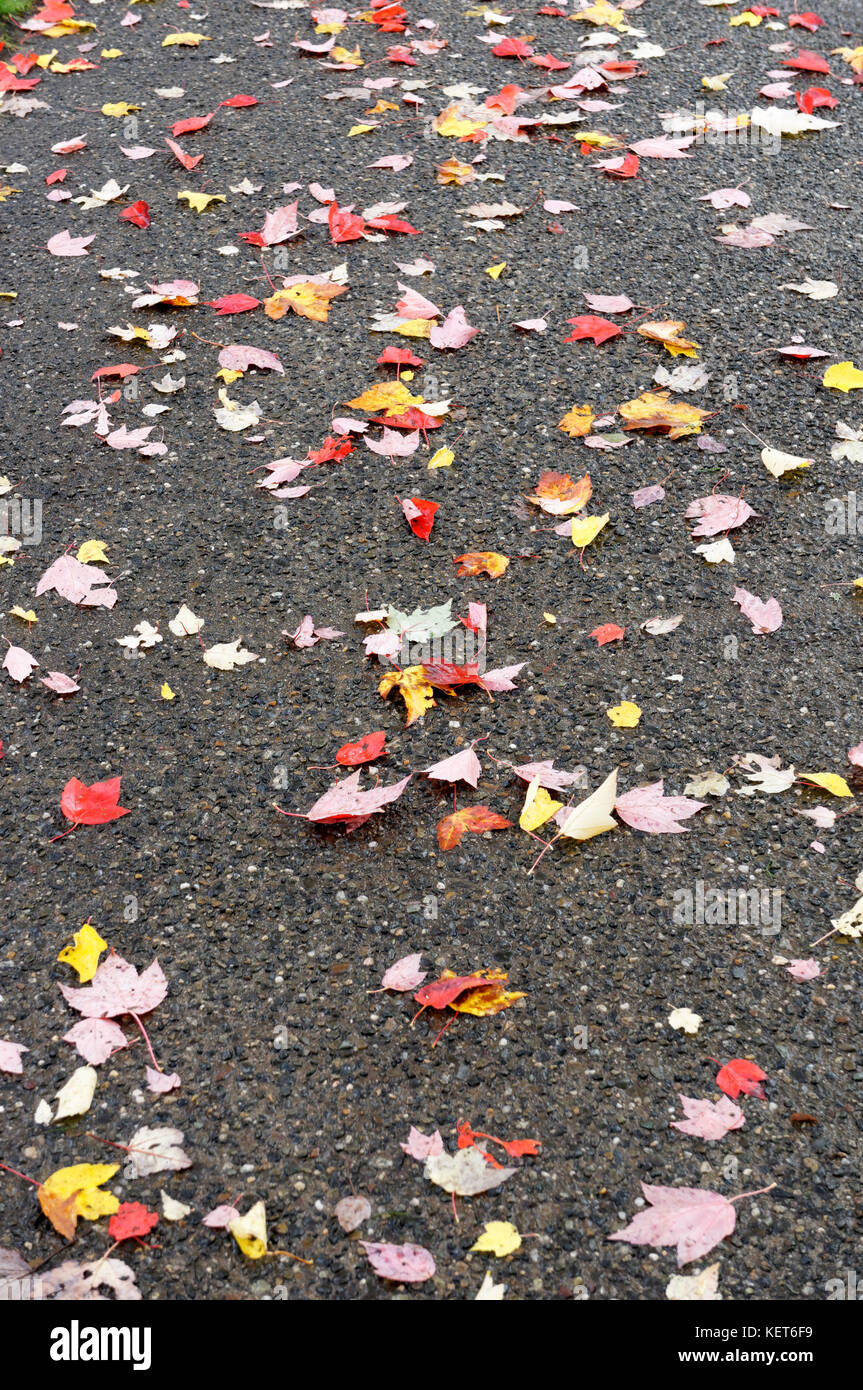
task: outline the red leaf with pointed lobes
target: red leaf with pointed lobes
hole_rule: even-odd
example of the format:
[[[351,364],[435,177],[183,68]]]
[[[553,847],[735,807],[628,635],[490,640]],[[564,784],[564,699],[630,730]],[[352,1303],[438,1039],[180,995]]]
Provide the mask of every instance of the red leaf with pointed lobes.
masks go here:
[[[203,154],[198,155],[193,157],[185,153],[179,145],[173,140],[165,136],[165,142],[183,167],[188,171],[193,170],[204,158]]]
[[[358,741],[344,744],[336,753],[336,760],[340,765],[356,766],[373,760],[385,754],[386,731],[378,731],[366,735]]]
[[[244,94],[238,94],[231,98],[227,99],[220,103],[221,106],[232,108],[237,108],[250,107],[259,104],[257,99],[250,95]]]
[[[424,365],[423,359],[419,358],[409,349],[398,348],[388,345],[376,360],[378,365],[395,365],[399,367],[420,367]]]
[[[414,1001],[422,1006],[442,1010],[463,993],[487,984],[486,972],[482,971],[468,976],[443,978],[421,987],[413,996]]]
[[[596,639],[598,646],[603,646],[613,641],[622,639],[626,630],[614,624],[607,623],[598,627],[591,632],[589,636]]]
[[[529,44],[518,38],[506,37],[491,50],[494,56],[505,57],[525,58],[529,57],[534,53],[534,49]]]
[[[812,114],[815,109],[821,107],[834,108],[838,106],[838,101],[827,89],[820,87],[810,87],[804,93],[796,92],[797,107],[806,114]]]
[[[238,293],[230,295],[223,296],[213,301],[205,301],[206,307],[213,307],[217,312],[221,316],[248,312],[260,306],[260,300],[243,293]]]
[[[366,225],[361,216],[339,209],[337,202],[332,202],[329,207],[328,220],[331,239],[334,244],[358,240],[362,238]]]
[[[592,315],[581,315],[566,321],[574,325],[572,334],[562,341],[568,342],[591,338],[597,346],[606,341],[622,334],[622,329],[617,325],[606,319]]]
[[[437,827],[437,837],[440,848],[446,851],[458,845],[463,835],[468,831],[479,834],[487,830],[510,828],[513,823],[486,806],[473,806],[454,813],[441,820]]]
[[[100,368],[92,375],[91,380],[100,380],[112,377],[118,377],[122,379],[137,374],[140,370],[138,366],[128,363],[121,363]]]
[[[130,813],[129,809],[118,806],[122,779],[118,777],[102,782],[98,782],[88,786],[75,778],[70,779],[64,787],[61,797],[61,809],[64,816],[76,825],[92,825],[106,823]]]
[[[129,222],[143,229],[149,227],[151,222],[149,205],[143,200],[137,200],[119,213],[119,219]]]
[[[211,122],[215,113],[211,113],[202,117],[191,117],[179,120],[171,127],[171,133],[175,138],[185,134],[194,133],[206,128]]]
[[[419,498],[409,498],[404,500],[398,499],[411,530],[418,538],[428,541],[434,524],[435,514],[440,504]]]
[[[721,1068],[716,1078],[716,1083],[723,1092],[733,1098],[742,1093],[766,1100],[766,1095],[759,1083],[768,1079],[767,1074],[756,1064],[745,1059],[736,1058],[730,1061]]]
[[[394,214],[387,214],[382,216],[369,219],[365,225],[372,228],[397,233],[412,235],[419,235],[421,231]]]
[[[140,1202],[122,1203],[109,1221],[108,1231],[113,1240],[118,1241],[146,1236],[158,1223],[159,1218],[157,1213],[151,1212]]]

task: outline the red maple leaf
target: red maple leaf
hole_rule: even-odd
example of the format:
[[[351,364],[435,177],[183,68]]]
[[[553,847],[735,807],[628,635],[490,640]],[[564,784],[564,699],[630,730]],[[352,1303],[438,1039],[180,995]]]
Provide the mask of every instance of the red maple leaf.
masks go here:
[[[399,375],[401,367],[423,367],[424,360],[416,356],[410,349],[398,348],[390,345],[386,347],[376,361],[378,365],[396,365],[398,369],[397,375]]]
[[[756,1064],[745,1059],[737,1058],[722,1066],[716,1078],[716,1083],[723,1092],[733,1098],[742,1093],[766,1100],[765,1092],[759,1083],[768,1078],[766,1073]]]
[[[461,995],[470,990],[489,984],[485,971],[462,977],[452,976],[435,981],[421,987],[413,996],[414,1001],[422,1006],[442,1010]]]
[[[576,341],[584,339],[592,339],[597,346],[604,342],[621,334],[623,330],[617,325],[607,319],[593,315],[581,315],[566,321],[574,326],[572,334],[562,341],[567,342]]]
[[[150,209],[146,201],[138,200],[119,212],[119,219],[127,221],[145,230],[150,224]]]
[[[810,87],[804,93],[796,92],[796,99],[799,110],[807,114],[812,114],[815,109],[819,107],[835,108],[839,104],[836,98],[827,89],[820,87]]]
[[[212,120],[215,113],[211,113],[202,117],[191,117],[179,120],[172,126],[171,131],[172,136],[177,137],[181,135],[197,132],[207,127]]]
[[[209,307],[213,307],[221,316],[247,312],[259,307],[262,302],[258,299],[243,293],[237,293],[223,296],[213,301],[203,302]]]
[[[413,235],[419,235],[421,231],[394,214],[388,214],[369,219],[365,225],[372,228],[392,232]]]
[[[355,766],[374,760],[385,753],[385,745],[386,731],[377,731],[363,736],[359,741],[346,743],[336,752],[336,760],[340,765]]]
[[[238,94],[231,98],[225,100],[220,103],[220,106],[232,108],[250,107],[258,104],[258,99],[246,94]]]
[[[157,1213],[148,1211],[142,1203],[122,1203],[109,1221],[108,1232],[115,1241],[146,1236],[158,1223],[159,1218]]]
[[[590,633],[589,636],[595,638],[598,646],[602,646],[613,641],[622,639],[626,630],[614,624],[607,623],[599,626]]]
[[[507,37],[491,49],[493,56],[506,57],[525,58],[529,57],[534,53],[534,49],[522,39]]]
[[[354,450],[354,445],[346,438],[337,439],[329,435],[317,451],[309,450],[307,456],[314,464],[320,464],[330,461],[340,461]]]
[[[456,812],[442,819],[437,825],[437,837],[439,846],[445,852],[457,846],[465,832],[482,833],[487,830],[509,828],[513,823],[497,813],[493,812],[486,806],[473,806]]]
[[[362,217],[347,211],[339,209],[338,205],[335,201],[329,205],[328,220],[331,238],[334,244],[358,240],[362,238],[366,225]]]
[[[98,782],[88,786],[76,778],[70,779],[64,787],[61,797],[61,810],[64,816],[75,825],[94,825],[108,822],[130,813],[129,809],[120,807],[119,800],[121,785],[121,776],[102,782]]]
[[[413,497],[403,500],[397,498],[401,505],[412,532],[421,539],[428,541],[434,524],[435,514],[440,504],[420,498]]]

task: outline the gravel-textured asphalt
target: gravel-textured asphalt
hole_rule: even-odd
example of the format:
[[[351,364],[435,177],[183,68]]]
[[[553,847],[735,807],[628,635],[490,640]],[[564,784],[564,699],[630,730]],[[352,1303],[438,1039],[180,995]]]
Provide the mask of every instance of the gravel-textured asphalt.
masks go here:
[[[434,838],[453,795],[416,777],[396,805],[349,835],[276,815],[308,808],[338,774],[309,767],[331,763],[340,744],[387,729],[386,783],[464,747],[478,735],[484,775],[474,796],[516,822],[525,787],[489,756],[585,765],[592,788],[613,769],[627,790],[662,778],[674,794],[693,777],[753,750],[801,770],[843,772],[862,735],[858,538],[825,527],[828,503],[855,490],[857,464],[832,458],[835,423],[862,424],[857,401],[821,385],[824,365],[859,357],[861,99],[850,65],[831,57],[832,76],[789,73],[795,90],[825,85],[840,102],[833,129],[783,142],[780,152],[726,143],[695,146],[686,160],[643,159],[637,180],[614,181],[591,168],[570,128],[484,147],[436,136],[427,122],[450,101],[440,88],[465,82],[496,93],[504,82],[541,86],[543,71],[492,56],[478,10],[410,0],[411,36],[378,34],[360,21],[336,42],[360,46],[366,66],[340,72],[290,45],[315,38],[307,11],[211,2],[207,15],[159,2],[134,8],[135,27],[121,27],[125,6],[78,3],[81,36],[26,41],[67,61],[94,38],[96,71],[49,74],[31,94],[49,106],[21,117],[0,114],[1,179],[18,190],[0,208],[2,472],[42,506],[42,538],[2,569],[3,609],[36,607],[35,627],[6,617],[6,638],[31,650],[41,670],[22,686],[3,678],[2,1037],[27,1045],[22,1076],[0,1075],[1,1161],[36,1177],[116,1152],[86,1135],[125,1143],[140,1124],[173,1124],[183,1130],[192,1168],[135,1182],[113,1182],[120,1199],[159,1208],[162,1187],[195,1212],[157,1228],[158,1249],[122,1251],[147,1299],[473,1299],[487,1267],[519,1299],[664,1299],[674,1252],[608,1241],[638,1208],[639,1182],[709,1187],[728,1196],[775,1184],[768,1196],[741,1203],[736,1233],[684,1273],[718,1260],[725,1299],[824,1299],[826,1283],[860,1264],[860,944],[838,936],[808,949],[854,901],[860,864],[859,816],[822,831],[797,812],[849,804],[799,786],[781,795],[742,797],[733,788],[687,824],[688,834],[649,836],[624,828],[581,845],[557,845],[530,876],[538,846],[519,830],[469,836],[445,855]],[[661,45],[616,107],[587,119],[628,142],[663,133],[659,115],[703,100],[747,111],[786,56],[780,43],[821,53],[862,44],[859,8],[825,6],[825,26],[806,29],[730,27],[733,9],[651,0],[631,14],[620,56],[638,43]],[[120,955],[142,968],[157,956],[170,983],[147,1029],[182,1088],[162,1097],[145,1091],[141,1045],[104,1063],[90,1114],[42,1129],[32,1115],[80,1063],[62,1037],[75,1019],[57,989],[75,978],[55,960],[88,917]],[[631,332],[600,347],[563,342],[585,293],[626,294],[637,315],[683,319],[711,380],[688,400],[716,413],[706,426],[726,454],[699,451],[694,440],[641,435],[623,450],[589,452],[556,423],[572,404],[590,401],[600,415],[650,387],[654,370],[679,360]],[[489,665],[525,663],[516,691],[437,696],[437,707],[407,730],[352,619],[367,605],[489,607]],[[454,467],[429,473],[426,450],[393,464],[360,446],[343,463],[309,474],[312,492],[281,507],[254,486],[254,468],[319,446],[346,403],[382,375],[374,360],[386,344],[411,345],[425,358],[427,400],[452,397],[453,412],[432,443],[453,444]],[[184,277],[201,283],[201,299],[270,292],[255,250],[237,236],[298,195],[304,237],[286,244],[285,274],[349,266],[326,327],[296,316],[219,318],[208,308],[135,311],[111,267],[135,269],[139,285]],[[114,424],[146,424],[142,406],[167,403],[152,437],[166,443],[163,458],[108,450],[90,430],[61,427],[64,406],[93,395],[92,372],[124,360],[151,368],[160,356],[105,335],[108,325],[168,323],[182,330],[182,393],[159,396],[142,373],[140,399],[111,406]],[[497,1191],[460,1202],[457,1224],[446,1195],[399,1149],[412,1124],[454,1146],[459,1118],[505,1138],[538,1137],[542,1151]],[[368,993],[398,957],[420,950],[430,974],[495,965],[528,997],[495,1019],[460,1018],[433,1049],[441,1017],[424,1013],[412,1030],[410,996]],[[745,1100],[746,1125],[714,1145],[669,1129],[679,1098],[716,1096],[712,1058],[754,1059],[769,1075],[767,1101]],[[595,485],[591,511],[612,515],[585,563],[521,501],[544,469],[587,472]],[[782,931],[673,921],[674,894],[699,882],[782,890]],[[468,348],[436,353],[426,342],[368,333],[374,311],[392,311],[401,280],[447,309],[462,304],[479,333]],[[112,611],[33,598],[40,574],[64,549],[105,541],[120,600]],[[332,246],[325,227],[302,220],[316,206],[309,182],[333,188],[341,205],[403,200],[418,235]],[[217,343],[244,342],[279,353],[285,375],[252,372],[228,389],[264,410],[257,444],[216,425]],[[690,538],[686,505],[712,490],[743,493],[759,515],[734,536],[735,565],[707,566]],[[31,1187],[0,1174],[0,1243],[34,1261],[66,1256]],[[312,1260],[249,1262],[228,1235],[198,1223],[216,1203],[264,1199],[273,1246]],[[129,815],[107,826],[66,830],[59,793],[69,779],[121,778]],[[211,671],[169,620],[184,601],[204,620],[207,646],[240,636],[264,660],[231,673]],[[423,1245],[438,1273],[410,1290],[379,1281],[359,1239]],[[500,34],[535,34],[534,47],[574,62],[590,26],[521,10]],[[750,251],[716,243],[723,223],[780,212],[812,227]],[[219,111],[208,130],[179,138],[206,157],[187,174],[162,138],[176,121],[248,92],[259,105]],[[70,170],[62,187],[77,197],[116,177],[129,193],[103,210],[47,201],[45,179],[58,166]],[[779,631],[757,637],[730,601],[734,585],[780,601]],[[370,101],[322,99],[369,77],[428,82],[417,119],[398,87],[371,94]],[[527,210],[502,232],[469,232],[458,213],[470,204],[507,200]],[[428,16],[449,45],[411,68],[386,61],[390,44],[429,37],[414,21]],[[523,1248],[502,1260],[469,1253],[486,1220],[513,1221]],[[481,170],[505,177],[459,189],[435,183],[434,165],[486,153]],[[513,558],[503,579],[458,579],[452,556],[494,549]],[[395,497],[417,495],[441,504],[429,544],[406,527]],[[767,473],[745,426],[775,448],[815,459],[780,482]],[[332,1217],[337,1200],[355,1190],[370,1198],[372,1218],[348,1237]],[[348,634],[298,651],[283,636],[307,614]],[[96,236],[88,256],[57,260],[40,248],[63,228]],[[115,642],[144,618],[166,639],[137,659]],[[744,183],[752,208],[715,212],[701,194]],[[38,684],[46,670],[80,671],[80,692],[67,701]],[[798,333],[831,357],[802,365],[773,352]],[[809,277],[839,284],[838,296],[818,303],[779,287]],[[816,956],[824,973],[800,985],[774,957]],[[396,106],[370,135],[347,136],[380,95]],[[72,1256],[101,1254],[108,1232],[82,1221]],[[637,729],[613,729],[605,710],[626,698],[643,710]],[[211,36],[200,48],[160,47],[171,25]],[[704,1019],[696,1037],[668,1025],[670,1009],[688,1006]],[[151,206],[147,230],[118,221],[117,211],[136,198]],[[185,188],[227,195],[197,215],[176,197]],[[636,511],[635,488],[665,480],[662,504]],[[100,113],[114,101],[140,105],[136,129]],[[402,174],[366,167],[384,154],[414,153]],[[638,630],[652,616],[684,615],[662,638]],[[395,266],[427,256],[434,276],[408,280]],[[588,634],[616,622],[626,638],[600,649]],[[86,132],[87,151],[56,157],[52,145]],[[701,77],[731,70],[728,93],[704,93]],[[545,315],[545,334],[519,334],[512,322]],[[551,216],[542,199],[568,199],[580,210]],[[155,146],[151,159],[127,160],[118,146]]]

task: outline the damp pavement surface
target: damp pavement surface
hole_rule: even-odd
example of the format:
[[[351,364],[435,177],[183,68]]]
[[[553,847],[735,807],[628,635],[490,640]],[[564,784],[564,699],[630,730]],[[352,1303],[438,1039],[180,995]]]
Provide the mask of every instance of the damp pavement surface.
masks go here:
[[[410,20],[431,17],[450,46],[410,67],[386,63],[386,47],[406,40],[356,24],[336,41],[361,48],[367,67],[331,72],[290,45],[316,39],[307,11],[214,2],[206,16],[165,3],[136,8],[137,26],[120,27],[124,6],[77,6],[98,32],[23,44],[68,61],[89,38],[98,70],[43,77],[27,117],[0,116],[3,180],[20,190],[0,207],[1,302],[2,471],[41,507],[41,537],[0,572],[4,609],[37,607],[37,627],[6,616],[3,631],[41,663],[25,685],[3,678],[3,923],[0,927],[0,1036],[27,1045],[22,1075],[0,1075],[1,1161],[38,1179],[68,1164],[111,1160],[141,1124],[181,1128],[193,1167],[108,1186],[123,1200],[161,1210],[160,1190],[195,1209],[178,1225],[161,1219],[148,1249],[121,1247],[145,1299],[473,1299],[488,1268],[512,1299],[664,1300],[675,1252],[608,1241],[639,1209],[640,1183],[770,1193],[739,1203],[736,1231],[684,1274],[718,1261],[724,1299],[818,1299],[860,1261],[860,943],[838,936],[809,949],[859,897],[860,815],[821,831],[800,810],[851,805],[810,788],[746,797],[733,757],[752,750],[802,770],[848,773],[847,750],[862,740],[858,535],[828,533],[830,502],[855,492],[858,464],[830,456],[837,420],[861,427],[859,402],[820,385],[824,366],[861,352],[860,89],[839,57],[830,78],[790,72],[792,88],[826,84],[839,99],[835,127],[766,150],[754,144],[701,143],[687,160],[643,159],[637,180],[606,179],[580,151],[576,132],[595,128],[633,141],[663,133],[659,114],[706,104],[748,110],[782,58],[771,42],[829,51],[863,42],[853,6],[831,6],[820,31],[729,27],[731,10],[652,0],[627,17],[643,41],[666,49],[581,127],[549,127],[526,143],[457,144],[430,129],[450,84],[541,86],[555,77],[495,58],[460,5],[410,2]],[[352,833],[279,816],[272,806],[305,811],[343,771],[324,770],[342,743],[386,729],[385,784],[482,739],[480,787],[457,795],[518,821],[525,784],[494,760],[584,765],[591,790],[616,766],[625,790],[662,779],[669,794],[711,769],[732,783],[675,836],[620,829],[582,844],[559,842],[529,874],[540,847],[516,826],[440,851],[434,834],[454,795],[416,775],[399,801]],[[86,919],[139,970],[158,957],[170,990],[146,1023],[158,1060],[183,1086],[161,1097],[145,1090],[141,1041],[102,1064],[90,1113],[43,1128],[32,1117],[82,1062],[62,1036],[77,1019],[57,986],[77,981],[56,955]],[[460,691],[406,730],[401,701],[383,700],[354,615],[369,606],[427,607],[489,605],[488,666],[524,665],[513,692]],[[727,453],[645,433],[621,450],[589,451],[556,428],[574,402],[607,414],[682,361],[630,331],[606,344],[562,343],[588,292],[630,295],[638,317],[683,319],[711,380],[686,400],[715,413],[705,427]],[[393,463],[364,448],[303,478],[313,490],[282,506],[254,485],[265,462],[318,448],[349,400],[385,376],[374,360],[387,344],[412,347],[427,363],[412,386],[454,406],[430,446],[452,445],[455,465],[429,473],[427,449]],[[297,315],[218,317],[211,308],[131,310],[123,281],[99,278],[99,269],[134,268],[137,287],[181,277],[201,284],[200,298],[270,292],[258,252],[237,238],[298,195],[304,236],[283,247],[282,274],[320,274],[346,261],[349,287],[321,326]],[[542,1150],[496,1191],[452,1203],[400,1147],[412,1125],[455,1148],[458,1119],[505,1139],[538,1138]],[[430,975],[498,966],[527,997],[497,1017],[445,1019],[377,986],[386,967],[415,951]],[[170,406],[155,422],[164,457],[109,451],[89,429],[61,428],[63,407],[94,395],[93,371],[121,360],[140,365],[139,396],[111,405],[113,423],[139,427],[147,403]],[[31,1186],[0,1173],[0,1242],[32,1262],[98,1258],[110,1244],[105,1225],[82,1222],[70,1248],[42,1217]],[[716,1064],[739,1056],[760,1064],[768,1099],[744,1098],[745,1125],[712,1144],[671,1129],[683,1096],[716,1098]],[[590,477],[607,529],[584,557],[523,499],[546,468]],[[460,303],[481,334],[456,353],[367,329],[374,311],[392,311],[400,280],[447,309]],[[408,200],[404,215],[422,234],[331,246],[326,226],[307,224],[311,181],[335,190],[341,205]],[[33,593],[49,563],[90,538],[104,540],[120,599],[111,612]],[[249,372],[228,395],[263,408],[257,444],[215,423],[217,345],[238,341],[279,353],[285,374]],[[759,515],[732,536],[737,562],[710,566],[695,551],[685,507],[715,489],[744,495]],[[781,926],[674,921],[674,904],[703,887],[780,892]],[[120,776],[127,817],[61,838],[63,785]],[[270,1245],[302,1257],[247,1261],[228,1234],[199,1224],[217,1203],[266,1201]],[[414,1288],[377,1279],[361,1240],[424,1245],[438,1272]],[[240,637],[263,661],[225,673],[166,628],[183,602],[205,620],[204,645]],[[504,29],[577,65],[589,27],[526,11]],[[239,93],[257,96],[257,107],[219,110],[210,129],[178,141],[205,162],[187,174],[163,146],[171,124]],[[721,224],[779,212],[810,226],[751,251],[716,243]],[[104,209],[46,200],[45,177],[62,165],[73,197],[116,177],[129,193]],[[179,328],[180,364],[104,332],[127,321]],[[735,585],[782,604],[783,627],[758,637],[730,600]],[[324,95],[384,75],[427,82],[418,119],[397,87],[337,102]],[[433,166],[480,153],[504,181],[440,187]],[[527,210],[499,232],[469,231],[458,209],[505,199]],[[505,1260],[469,1251],[488,1220],[511,1221],[526,1238]],[[457,578],[452,556],[486,549],[512,557],[503,579]],[[430,542],[410,534],[395,495],[440,503]],[[763,468],[760,441],[816,462],[777,482]],[[307,614],[347,635],[300,651],[285,638]],[[39,248],[62,229],[96,237],[86,258],[57,259]],[[350,1236],[332,1214],[352,1191],[369,1197],[373,1216]],[[116,640],[146,618],[166,640],[129,659]],[[779,287],[808,277],[839,282],[837,297],[818,303]],[[744,184],[752,208],[717,212],[700,195]],[[831,357],[797,364],[774,353],[798,333]],[[56,699],[37,676],[80,668],[80,693]],[[397,105],[371,134],[347,135],[380,95]],[[614,729],[605,710],[628,698],[643,708],[637,729]],[[818,959],[824,974],[798,984],[774,956]],[[198,48],[160,47],[172,24],[212,36]],[[186,377],[184,391],[161,397],[149,387],[150,368]],[[228,197],[199,216],[176,193],[199,188]],[[134,198],[151,205],[146,231],[117,220]],[[631,492],[661,481],[666,500],[635,511]],[[588,633],[606,622],[626,628],[625,640],[599,648]],[[695,1037],[667,1024],[680,1006],[704,1019]],[[402,174],[366,166],[393,152],[415,156]],[[134,127],[99,112],[120,100],[139,106]],[[431,258],[434,276],[406,279],[395,263]],[[652,638],[638,624],[679,613],[677,630]],[[84,132],[87,151],[55,157],[49,147]],[[728,93],[704,92],[701,76],[731,70]],[[551,216],[542,199],[569,199],[579,212]],[[546,333],[519,333],[512,322],[543,316]],[[118,148],[141,143],[158,153],[132,162]]]

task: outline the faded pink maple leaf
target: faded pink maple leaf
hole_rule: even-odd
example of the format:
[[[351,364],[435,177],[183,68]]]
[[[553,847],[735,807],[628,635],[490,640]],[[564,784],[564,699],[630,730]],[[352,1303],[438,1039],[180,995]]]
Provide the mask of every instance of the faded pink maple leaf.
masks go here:
[[[643,487],[635,492],[631,495],[632,504],[635,509],[639,509],[664,499],[666,495],[664,488],[661,485],[657,484]]]
[[[823,973],[819,964],[814,958],[804,959],[793,959],[785,967],[795,980],[803,982],[816,978]]]
[[[220,367],[230,370],[247,371],[251,365],[262,370],[271,370],[279,374],[284,374],[284,369],[278,356],[274,353],[247,345],[238,344],[225,346],[220,352],[218,360]]]
[[[159,1071],[152,1067],[146,1066],[147,1089],[151,1092],[157,1094],[164,1094],[180,1087],[181,1079],[177,1073],[168,1074]]]
[[[59,695],[68,695],[73,694],[80,690],[79,684],[72,678],[61,672],[50,671],[46,677],[39,678],[41,683],[53,692]]]
[[[398,281],[398,288],[403,292],[401,297],[396,304],[396,311],[403,319],[432,319],[441,313],[439,307],[413,289]]]
[[[680,1093],[680,1100],[687,1119],[672,1122],[671,1127],[689,1135],[709,1141],[717,1141],[723,1138],[725,1134],[742,1126],[745,1121],[744,1111],[725,1095],[718,1100],[688,1098]]]
[[[459,305],[452,309],[441,325],[435,325],[430,329],[429,342],[435,348],[456,350],[462,348],[474,338],[480,330],[468,324],[463,306]]]
[[[699,1258],[707,1253],[720,1241],[732,1233],[736,1223],[736,1209],[730,1200],[711,1190],[682,1187],[676,1188],[649,1185],[642,1182],[641,1187],[645,1198],[651,1205],[648,1210],[640,1211],[624,1229],[609,1236],[609,1240],[622,1240],[634,1245],[676,1246],[678,1267]]]
[[[359,782],[361,773],[359,769],[328,789],[313,805],[307,813],[299,813],[314,823],[329,823],[361,817],[364,821],[372,814],[382,811],[384,806],[398,799],[411,779],[412,773],[387,787],[376,786],[364,791],[360,791]]]
[[[21,1074],[23,1070],[21,1054],[30,1051],[26,1046],[7,1041],[0,1040],[0,1070],[9,1074]]]
[[[686,833],[687,828],[678,822],[682,819],[689,819],[708,804],[683,796],[664,796],[664,780],[655,783],[635,789],[620,796],[615,803],[615,810],[622,820],[633,828],[649,834],[674,833]]]
[[[227,1229],[233,1221],[239,1217],[239,1211],[234,1205],[224,1204],[215,1208],[203,1217],[201,1224],[214,1229]]]
[[[737,188],[721,188],[701,196],[698,201],[709,201],[715,209],[724,210],[734,206],[747,207],[751,204],[751,199],[748,194]]]
[[[724,234],[713,237],[716,242],[743,249],[762,248],[774,244],[775,238],[769,231],[751,225],[743,228],[734,227]]]
[[[53,255],[59,257],[74,257],[83,256],[88,254],[87,248],[95,238],[95,234],[81,237],[73,237],[68,229],[53,235],[46,244],[46,249]]]
[[[366,168],[379,168],[388,169],[394,172],[401,172],[413,163],[413,156],[408,154],[395,154],[393,155],[385,156],[367,165]]]
[[[389,989],[399,992],[415,991],[427,976],[428,972],[419,968],[423,953],[419,952],[401,958],[386,970],[381,980],[381,989]]]
[[[538,318],[536,319],[527,319],[514,322],[513,327],[517,328],[526,332],[536,332],[541,333],[546,331],[548,324],[546,318]]]
[[[496,692],[506,692],[517,688],[513,678],[518,675],[525,663],[523,662],[514,665],[489,671],[485,671],[482,675],[483,688],[487,691]]]
[[[419,448],[420,440],[419,431],[402,431],[394,430],[384,427],[380,440],[375,440],[370,437],[365,437],[365,442],[372,451],[380,455],[390,457],[406,457],[411,455]]]
[[[260,234],[265,246],[275,245],[297,235],[299,231],[297,218],[298,208],[298,200],[291,204],[283,206],[267,214]]]
[[[562,769],[556,769],[552,760],[530,762],[514,767],[513,770],[520,779],[528,783],[538,776],[539,785],[551,791],[563,791],[575,785],[585,785],[583,770],[568,772]]]
[[[589,307],[595,312],[601,314],[605,313],[620,314],[630,311],[634,306],[631,300],[625,295],[617,295],[613,296],[584,292],[583,296]]]
[[[436,780],[454,782],[463,781],[475,789],[482,771],[480,762],[472,746],[437,762],[425,770],[426,775]]]
[[[63,1040],[74,1045],[78,1053],[92,1066],[98,1066],[115,1053],[129,1044],[120,1026],[109,1019],[100,1017],[89,1017],[79,1021],[63,1036]]]
[[[399,1144],[404,1153],[418,1161],[424,1161],[426,1158],[444,1153],[444,1145],[439,1130],[435,1130],[433,1134],[426,1135],[415,1127],[411,1126],[407,1141]]]
[[[103,606],[112,609],[118,596],[109,579],[97,566],[84,564],[71,555],[62,555],[52,563],[39,580],[35,593],[37,597],[47,591],[53,590],[71,602],[83,606]]]
[[[29,678],[33,670],[38,668],[39,664],[33,656],[20,646],[10,645],[6,653],[3,663],[3,669],[7,671],[12,680],[21,683]]]
[[[671,159],[690,158],[693,156],[686,153],[688,146],[694,143],[696,135],[678,137],[665,136],[644,139],[631,144],[628,148],[640,157]]]
[[[357,1195],[341,1199],[335,1206],[334,1214],[339,1224],[344,1231],[349,1233],[356,1229],[371,1216],[372,1206],[366,1197]]]
[[[399,1245],[383,1243],[360,1242],[375,1272],[379,1277],[401,1283],[416,1283],[423,1282],[433,1276],[436,1268],[434,1259],[430,1252],[423,1247],[412,1244]]]
[[[849,750],[847,756],[852,765],[863,767],[863,743],[860,743]]]
[[[712,494],[694,500],[689,504],[685,514],[687,518],[700,517],[699,524],[692,531],[692,537],[712,536],[722,532],[740,527],[750,518],[758,515],[748,503],[738,496],[719,494]]]
[[[108,446],[116,450],[139,449],[147,443],[148,437],[154,426],[141,427],[130,431],[125,426],[121,426],[107,435],[104,441]]]
[[[164,999],[167,992],[167,981],[156,959],[140,976],[134,965],[113,953],[98,968],[90,985],[80,988],[60,984],[60,989],[70,1006],[88,1018],[109,1018],[125,1014],[142,1014],[152,1010]]]
[[[281,633],[290,639],[297,648],[305,648],[314,646],[321,640],[334,640],[345,635],[342,631],[327,627],[315,628],[312,615],[305,615],[295,632],[289,633],[285,630]]]
[[[736,587],[731,601],[738,604],[744,616],[750,620],[753,632],[758,635],[767,635],[777,630],[783,623],[782,609],[775,597],[764,601],[744,589]]]

